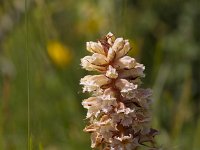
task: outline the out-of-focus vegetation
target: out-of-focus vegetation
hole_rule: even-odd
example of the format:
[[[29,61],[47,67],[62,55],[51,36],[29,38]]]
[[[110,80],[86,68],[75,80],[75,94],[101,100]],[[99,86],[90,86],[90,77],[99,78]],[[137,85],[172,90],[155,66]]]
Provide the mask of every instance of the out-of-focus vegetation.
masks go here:
[[[27,11],[25,8],[25,1],[21,0],[0,0],[0,7],[0,124],[0,150],[26,150],[28,141],[31,149],[36,150],[85,150],[90,149],[90,140],[88,135],[82,131],[86,122],[84,120],[86,112],[81,105],[81,101],[88,96],[82,94],[79,79],[87,73],[79,66],[80,62],[80,58],[87,54],[85,47],[85,41],[94,40],[110,31],[117,35],[129,38],[134,50],[128,53],[146,66],[146,77],[143,86],[148,87],[152,87],[154,91],[154,100],[153,111],[154,109],[153,127],[160,130],[160,134],[156,139],[163,149],[172,150],[200,150],[200,50],[200,1],[196,0],[92,0],[27,0]],[[30,138],[27,137],[28,132],[28,94],[30,99],[30,115],[29,119],[30,127]]]

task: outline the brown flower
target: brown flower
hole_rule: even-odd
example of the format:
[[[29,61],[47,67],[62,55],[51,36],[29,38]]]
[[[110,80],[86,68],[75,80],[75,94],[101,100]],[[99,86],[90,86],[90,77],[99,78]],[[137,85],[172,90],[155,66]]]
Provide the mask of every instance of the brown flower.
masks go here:
[[[91,147],[96,148],[100,147],[106,150],[135,150],[139,147],[144,146],[143,142],[147,142],[151,143],[153,149],[155,146],[154,136],[158,133],[150,127],[151,117],[150,109],[152,91],[148,89],[144,89],[140,88],[141,81],[140,79],[145,76],[143,72],[145,68],[143,64],[138,63],[134,58],[126,55],[130,49],[129,41],[122,38],[116,38],[112,33],[108,33],[106,36],[97,42],[86,42],[87,50],[93,54],[90,56],[86,56],[80,60],[83,68],[89,71],[97,71],[101,73],[100,75],[88,75],[81,79],[80,84],[83,85],[83,92],[90,92],[94,96],[86,99],[82,102],[83,107],[88,110],[86,119],[89,119],[89,124],[83,131],[91,133]]]

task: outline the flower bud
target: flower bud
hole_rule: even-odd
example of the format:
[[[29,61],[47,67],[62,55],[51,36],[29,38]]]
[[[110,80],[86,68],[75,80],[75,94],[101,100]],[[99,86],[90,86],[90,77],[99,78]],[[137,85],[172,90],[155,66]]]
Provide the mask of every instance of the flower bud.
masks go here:
[[[89,52],[102,54],[105,55],[104,49],[103,48],[101,44],[102,43],[97,42],[99,43],[95,42],[86,42],[86,47]]]

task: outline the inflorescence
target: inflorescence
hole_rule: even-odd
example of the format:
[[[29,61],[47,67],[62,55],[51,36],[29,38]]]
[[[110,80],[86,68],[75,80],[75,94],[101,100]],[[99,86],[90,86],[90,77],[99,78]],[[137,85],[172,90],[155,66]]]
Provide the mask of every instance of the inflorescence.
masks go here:
[[[150,105],[152,101],[151,99],[152,91],[149,89],[140,88],[141,82],[141,78],[144,77],[144,72],[145,66],[139,63],[133,58],[127,55],[130,49],[129,41],[122,38],[116,38],[112,33],[108,33],[106,36],[97,42],[87,42],[86,45],[88,51],[92,53],[92,56],[86,56],[80,60],[83,68],[89,71],[96,71],[101,74],[95,75],[88,75],[81,79],[80,84],[83,85],[83,92],[88,92],[92,93],[92,97],[91,97],[82,101],[82,106],[88,110],[86,118],[89,120],[89,124],[83,131],[91,133],[91,147],[106,150],[135,150],[141,147],[144,147],[152,149],[156,149],[154,136],[157,134],[157,130],[150,128],[151,116]]]

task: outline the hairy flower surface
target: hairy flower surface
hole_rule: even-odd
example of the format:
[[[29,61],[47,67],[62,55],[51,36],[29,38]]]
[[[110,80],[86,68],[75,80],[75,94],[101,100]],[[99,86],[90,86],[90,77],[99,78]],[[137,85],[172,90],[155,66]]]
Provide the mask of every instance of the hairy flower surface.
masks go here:
[[[156,149],[154,137],[157,133],[156,129],[151,129],[150,125],[151,119],[150,106],[152,93],[150,89],[144,89],[140,88],[141,83],[140,79],[145,76],[143,72],[145,68],[143,64],[138,63],[135,59],[127,55],[130,49],[130,45],[128,40],[121,38],[116,38],[112,33],[108,33],[104,38],[96,42],[87,42],[86,45],[87,50],[93,54],[90,56],[86,56],[81,59],[81,66],[88,71],[96,71],[100,73],[99,75],[87,75],[81,79],[80,84],[83,85],[83,92],[90,92],[93,96],[82,101],[82,106],[88,110],[86,119],[89,119],[89,125],[85,127],[84,131],[91,133],[91,148],[100,148],[104,150],[135,150],[146,145],[144,143],[149,142],[147,148]]]

